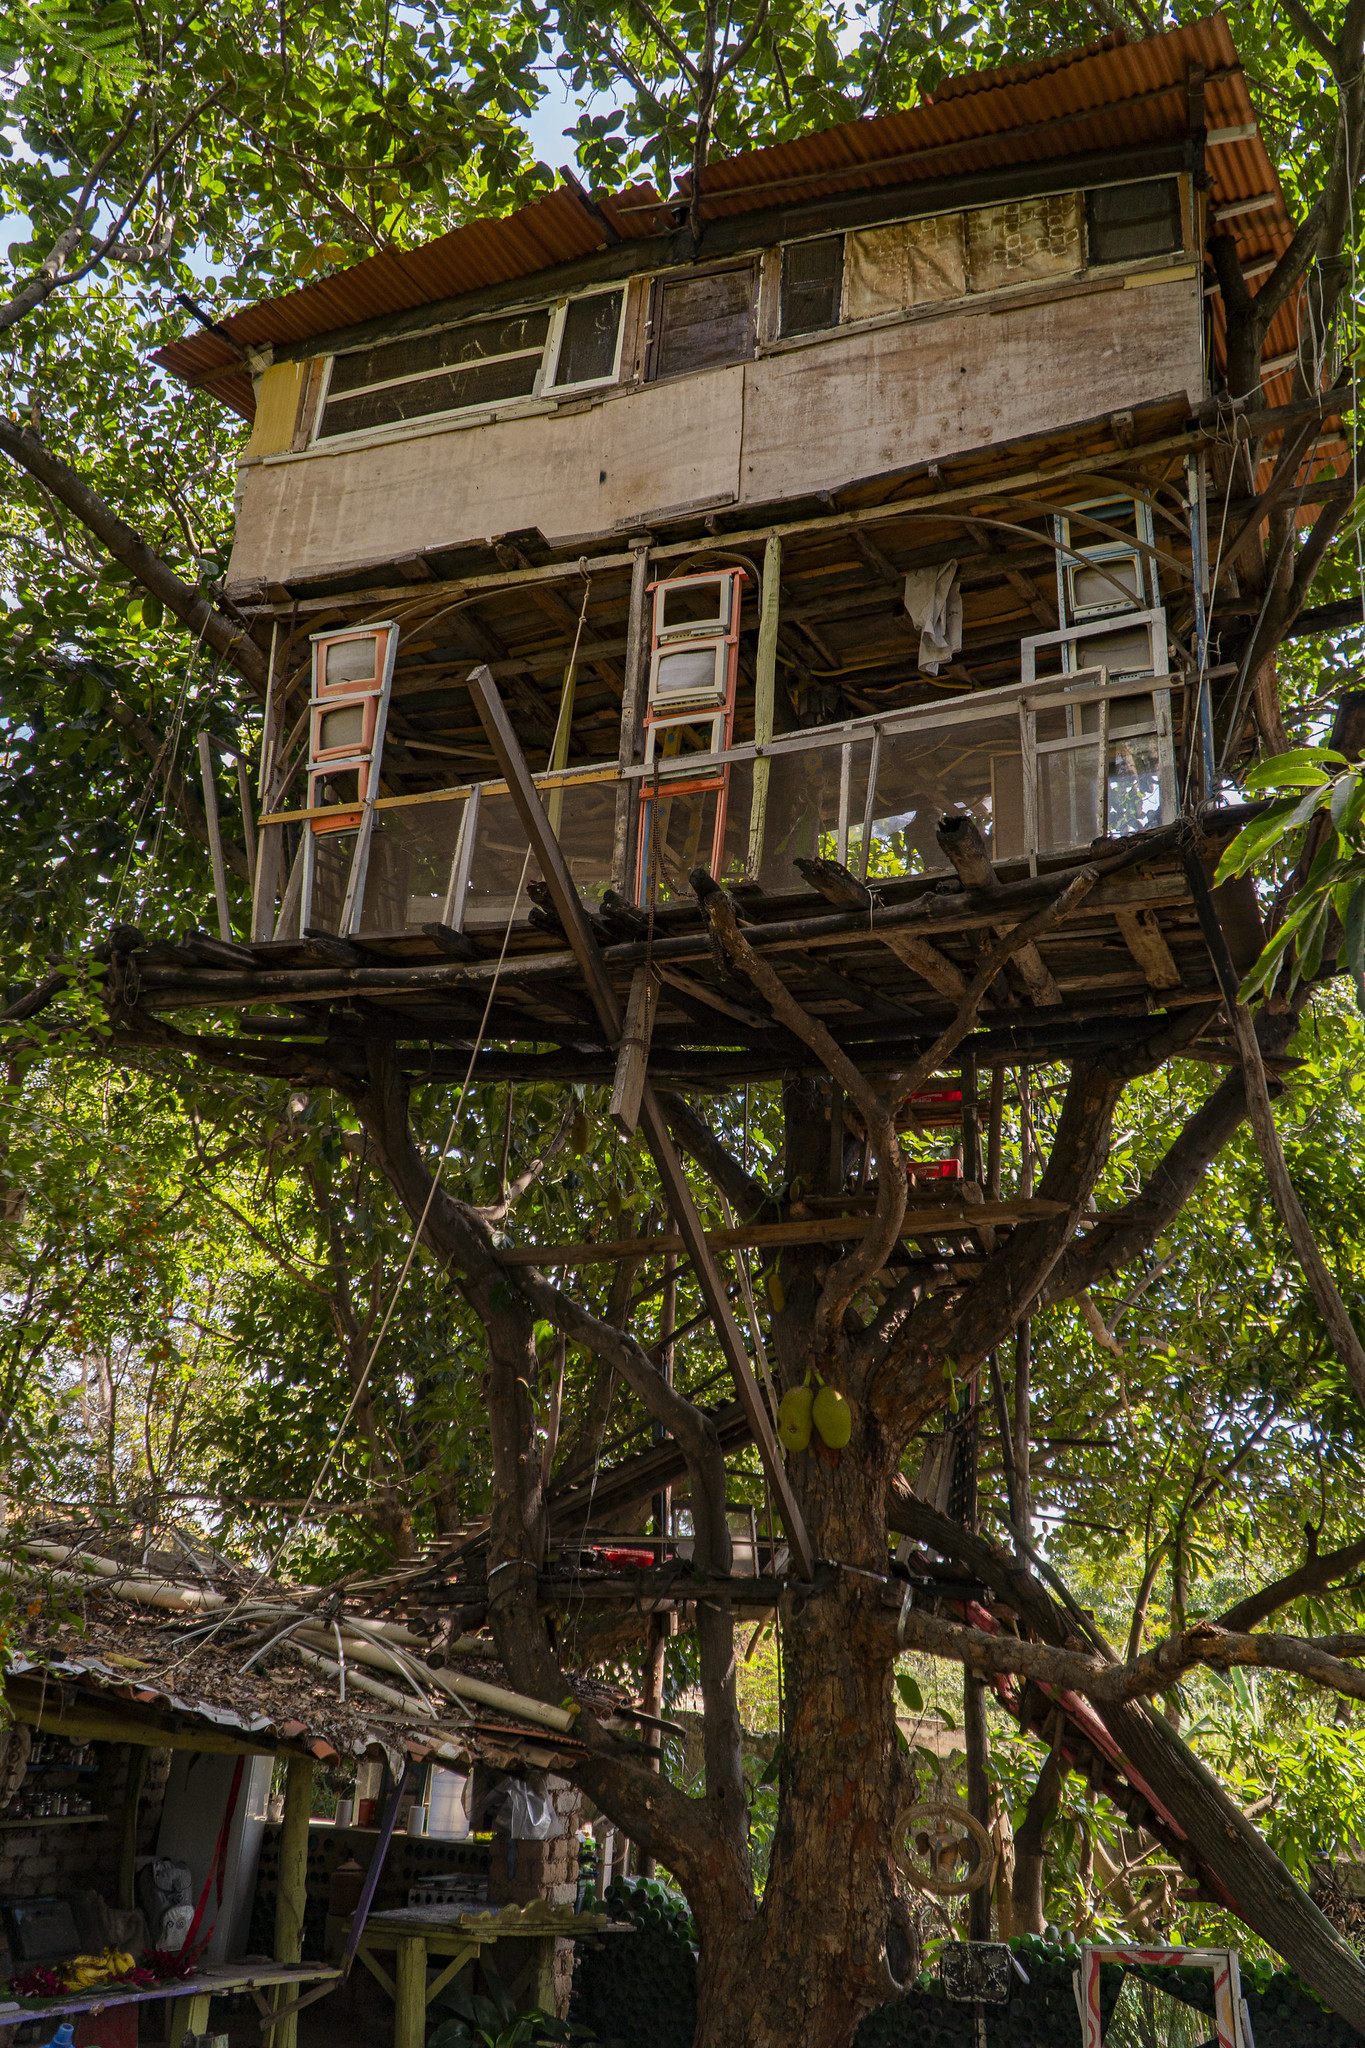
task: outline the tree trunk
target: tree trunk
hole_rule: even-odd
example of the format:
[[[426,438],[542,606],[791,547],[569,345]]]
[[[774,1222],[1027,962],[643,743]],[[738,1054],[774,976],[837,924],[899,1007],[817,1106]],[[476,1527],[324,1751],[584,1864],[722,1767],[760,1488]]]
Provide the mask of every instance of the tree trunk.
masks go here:
[[[1012,1893],[1014,1932],[1041,1935],[1045,1924],[1044,1885],[1047,1836],[1060,1803],[1063,1780],[1055,1748],[1046,1759],[1026,1806],[1024,1818],[1015,1835],[1015,1864]]]
[[[914,1797],[914,1778],[898,1753],[891,1679],[895,1621],[875,1581],[841,1570],[813,1598],[789,1597],[782,1619],[785,1723],[782,1733],[779,1814],[765,1896],[753,1920],[737,1924],[722,1914],[700,1913],[698,2048],[846,2048],[863,2014],[896,1995],[919,1969],[918,1940],[893,1860],[900,1815]],[[793,1475],[817,1552],[879,1571],[884,1560],[889,1459],[875,1459],[857,1434],[841,1455],[811,1449],[792,1458]]]

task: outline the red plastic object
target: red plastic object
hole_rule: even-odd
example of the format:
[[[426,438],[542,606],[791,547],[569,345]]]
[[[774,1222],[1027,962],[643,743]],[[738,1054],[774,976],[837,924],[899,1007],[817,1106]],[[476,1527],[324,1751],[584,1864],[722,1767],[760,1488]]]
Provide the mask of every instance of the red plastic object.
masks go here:
[[[86,2014],[77,2020],[74,2031],[74,2048],[138,2048],[138,2005],[130,2004],[109,2007],[99,2014]]]
[[[907,1175],[913,1181],[954,1181],[962,1179],[962,1162],[955,1157],[933,1161],[907,1161]]]
[[[653,1565],[655,1561],[654,1553],[650,1550],[634,1549],[610,1549],[603,1552],[608,1563],[614,1568],[647,1568]]]

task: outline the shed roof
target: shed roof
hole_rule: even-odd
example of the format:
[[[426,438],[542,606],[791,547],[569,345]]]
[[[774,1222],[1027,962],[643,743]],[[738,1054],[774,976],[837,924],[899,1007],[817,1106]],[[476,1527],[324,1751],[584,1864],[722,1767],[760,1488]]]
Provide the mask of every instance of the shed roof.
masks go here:
[[[322,1759],[378,1752],[481,1758],[500,1765],[567,1766],[587,1753],[576,1736],[547,1729],[508,1707],[463,1704],[435,1692],[427,1712],[404,1681],[351,1661],[346,1688],[339,1685],[333,1663],[283,1640],[261,1657],[251,1655],[278,1629],[262,1612],[276,1605],[281,1628],[300,1613],[300,1596],[315,1604],[320,1589],[271,1589],[269,1600],[238,1606],[245,1589],[219,1609],[175,1611],[145,1596],[140,1574],[116,1580],[93,1576],[76,1588],[73,1573],[34,1557],[16,1570],[19,1613],[4,1681],[11,1705],[23,1719],[41,1712],[44,1726],[94,1715],[122,1739],[193,1747],[195,1733],[252,1748],[305,1750]],[[448,1658],[449,1670],[505,1690],[510,1683],[490,1646]],[[609,1716],[621,1696],[618,1689],[575,1676],[570,1685],[581,1706]],[[186,1595],[203,1595],[205,1585],[186,1574],[180,1582]],[[349,1612],[336,1600],[322,1605],[345,1623]],[[163,1572],[155,1582],[162,1596],[175,1581]]]
[[[1081,50],[949,79],[916,107],[831,128],[708,164],[701,176],[701,217],[706,223],[827,197],[1179,139],[1188,133],[1191,70],[1203,68],[1213,207],[1266,196],[1273,203],[1229,221],[1245,263],[1286,247],[1292,228],[1274,164],[1255,128],[1256,117],[1226,19],[1219,13],[1133,43],[1111,37]],[[240,310],[221,323],[228,336],[201,329],[157,352],[155,359],[180,379],[211,391],[249,419],[255,411],[251,380],[235,347],[296,347],[312,338],[523,277],[590,255],[605,246],[604,222],[624,242],[669,232],[689,197],[686,178],[666,201],[648,184],[585,200],[566,186],[503,218],[475,220],[410,251],[388,250],[331,276]]]

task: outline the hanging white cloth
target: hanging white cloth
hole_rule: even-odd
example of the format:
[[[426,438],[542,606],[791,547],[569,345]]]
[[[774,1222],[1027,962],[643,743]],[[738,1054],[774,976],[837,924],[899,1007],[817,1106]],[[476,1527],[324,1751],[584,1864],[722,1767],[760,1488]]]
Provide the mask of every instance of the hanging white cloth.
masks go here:
[[[925,673],[936,676],[941,666],[961,650],[963,615],[962,595],[957,579],[958,561],[951,560],[938,567],[913,570],[905,577],[904,602],[913,624],[920,632],[919,668]]]

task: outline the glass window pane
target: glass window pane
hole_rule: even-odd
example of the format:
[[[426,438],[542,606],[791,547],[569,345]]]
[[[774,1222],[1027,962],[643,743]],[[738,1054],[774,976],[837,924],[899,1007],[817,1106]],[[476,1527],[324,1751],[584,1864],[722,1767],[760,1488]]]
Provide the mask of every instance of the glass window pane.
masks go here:
[[[336,357],[329,382],[329,397],[451,366],[543,348],[549,329],[550,313],[547,307],[524,314],[498,317],[421,336],[406,338]]]
[[[1126,739],[1110,746],[1107,785],[1107,831],[1114,836],[1129,834],[1160,822],[1161,798],[1157,738],[1152,734]]]
[[[364,743],[365,705],[358,703],[324,711],[319,720],[317,742],[318,752],[328,752],[344,747],[360,749]]]
[[[326,647],[325,680],[328,687],[344,684],[375,681],[378,643],[378,636],[366,636],[337,642]]]
[[[317,435],[321,439],[442,413],[501,403],[532,394],[540,363],[540,352],[455,370],[338,399],[329,397]]]
[[[1039,798],[1039,850],[1058,850],[1087,845],[1101,834],[1100,747],[1084,744],[1040,756],[1038,764]]]
[[[1105,2048],[1204,2048],[1212,2035],[1216,2040],[1216,2026],[1211,2014],[1173,1996],[1164,1989],[1127,1973],[1104,2034]]]
[[[619,292],[598,294],[573,301],[567,307],[555,378],[557,387],[611,378],[615,366],[617,339],[624,294]]]
[[[807,333],[832,327],[839,322],[843,281],[844,237],[836,234],[788,246],[783,250],[782,267],[780,332],[783,336]]]
[[[1109,705],[1109,729],[1111,735],[1151,729],[1155,726],[1155,708],[1151,694],[1144,694],[1111,699]]]

